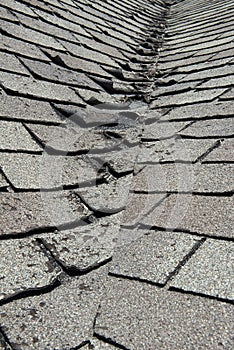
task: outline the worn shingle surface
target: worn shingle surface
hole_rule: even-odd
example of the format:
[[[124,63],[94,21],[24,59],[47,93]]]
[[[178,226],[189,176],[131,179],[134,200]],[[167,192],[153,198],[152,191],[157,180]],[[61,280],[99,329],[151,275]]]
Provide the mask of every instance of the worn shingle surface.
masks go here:
[[[233,349],[233,129],[234,102],[233,89],[234,65],[233,22],[234,0],[151,0],[93,0],[2,0],[0,12],[0,219],[0,350],[22,350],[123,349],[128,350],[183,349]]]

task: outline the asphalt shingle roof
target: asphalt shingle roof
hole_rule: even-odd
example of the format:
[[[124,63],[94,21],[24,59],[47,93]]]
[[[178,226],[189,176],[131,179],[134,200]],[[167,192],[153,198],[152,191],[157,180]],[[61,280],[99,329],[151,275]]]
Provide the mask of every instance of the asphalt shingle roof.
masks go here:
[[[233,20],[234,0],[104,0],[2,0],[0,11],[1,38],[0,43],[0,263],[0,350],[92,350],[219,349],[232,350],[234,346],[233,332],[234,274],[233,251],[233,88],[234,66]]]

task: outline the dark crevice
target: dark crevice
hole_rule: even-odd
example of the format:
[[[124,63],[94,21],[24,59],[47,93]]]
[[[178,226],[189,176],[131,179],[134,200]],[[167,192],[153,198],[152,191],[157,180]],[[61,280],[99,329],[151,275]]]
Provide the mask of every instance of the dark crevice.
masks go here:
[[[35,228],[24,232],[17,233],[3,234],[0,236],[0,241],[7,240],[18,239],[22,239],[35,235],[47,233],[54,232],[58,228],[56,227],[43,226],[39,228]]]
[[[69,348],[69,350],[77,350],[82,349],[85,345],[89,345],[91,343],[88,341],[83,341],[82,343],[75,347]]]
[[[208,120],[219,119],[219,120],[225,118],[225,119],[229,118],[233,118],[234,114],[233,112],[233,114],[225,115],[217,115],[219,114],[212,116],[207,116],[196,118],[192,117],[182,118],[173,118],[162,120],[158,120],[159,123],[178,122],[182,122],[191,121],[195,122],[204,121]],[[169,111],[162,116],[164,116],[168,114],[172,111],[172,107]],[[150,111],[157,111],[157,109],[153,109]],[[179,108],[179,106],[178,106],[174,108]]]
[[[15,350],[11,344],[11,343],[9,339],[4,331],[0,325],[0,346],[2,350]]]
[[[194,195],[208,197],[206,196],[223,197],[231,197],[233,194],[233,190],[220,192],[207,192],[209,191],[203,192],[190,190],[186,191],[178,191],[154,190],[150,191],[146,189],[147,190],[130,190],[130,193],[143,194],[174,194],[183,195],[185,194],[190,195]]]
[[[3,300],[0,300],[0,306],[7,304],[16,300],[23,299],[30,297],[42,295],[46,294],[53,291],[53,290],[61,285],[61,284],[58,279],[53,280],[50,285],[42,287],[36,288],[30,288],[24,291],[18,293],[14,295],[10,296]]]
[[[14,122],[28,123],[37,125],[54,126],[60,126],[63,121],[61,118],[61,122],[50,121],[44,120],[34,120],[28,119],[24,117],[20,118],[8,117],[0,116],[0,120]]]
[[[195,244],[191,250],[178,264],[175,268],[174,271],[170,272],[169,277],[168,275],[167,281],[166,283],[170,282],[171,279],[178,274],[181,269],[189,260],[196,252],[204,243],[206,240],[206,238],[204,236],[201,240],[196,243]]]
[[[208,139],[230,139],[234,137],[234,134],[230,135],[212,135],[200,136],[188,135],[180,134],[181,139],[193,139],[197,140]]]
[[[93,265],[86,267],[88,268],[81,269],[75,266],[68,266],[58,257],[52,252],[50,244],[49,244],[42,238],[37,238],[37,240],[40,244],[44,246],[44,248],[47,252],[47,254],[49,253],[51,257],[56,263],[68,276],[72,277],[77,276],[81,276],[85,275],[106,265],[112,260],[112,257],[107,258],[104,260],[98,263],[92,264]]]
[[[19,76],[25,77],[29,77],[29,74],[23,72],[19,72],[7,69],[5,69],[2,67],[1,66],[0,71],[3,72],[13,74]]]
[[[150,285],[157,286],[155,287],[163,288],[166,284],[167,283],[162,283],[156,282],[149,280],[138,277],[124,275],[112,272],[107,273],[111,276],[123,279],[137,281],[142,283],[146,283]]]
[[[196,296],[205,298],[222,302],[234,305],[234,300],[232,300],[225,298],[218,297],[203,293],[196,292],[192,291],[186,291],[182,289],[174,287],[170,286],[172,287],[169,287],[169,291],[172,291],[184,294]]]
[[[95,330],[93,334],[94,336],[95,337],[101,341],[102,341],[107,344],[109,344],[117,348],[118,349],[127,350],[131,350],[131,349],[124,346],[120,344],[119,344],[111,339],[112,338],[107,338],[99,334],[98,334]]]
[[[56,99],[52,99],[44,97],[36,96],[29,94],[31,93],[16,92],[6,87],[4,87],[4,85],[0,83],[0,85],[4,91],[6,91],[8,95],[13,96],[21,97],[25,98],[29,98],[32,100],[47,102],[51,103],[53,102],[57,104],[69,105],[72,103],[72,104],[77,106],[78,107],[85,107],[86,105],[86,103],[77,102],[71,102],[64,100],[61,101]]]
[[[0,149],[0,153],[10,153],[10,154],[14,153],[21,154],[42,155],[43,151],[44,150],[40,151],[36,151],[30,150],[20,149],[20,148],[16,150],[12,149]]]
[[[204,153],[196,159],[195,163],[200,162],[202,162],[203,159],[215,149],[219,147],[220,147],[220,144],[221,146],[223,140],[221,139],[219,140],[218,140]]]
[[[141,223],[137,225],[139,229],[143,229],[151,231],[155,231],[168,232],[182,233],[186,233],[190,235],[200,237],[207,238],[224,241],[230,242],[234,242],[234,238],[217,235],[207,234],[203,232],[198,232],[185,229],[183,227],[179,228],[175,228],[171,227],[172,228],[166,227],[161,227],[156,225],[152,225]],[[123,226],[122,226],[123,228],[125,227]]]
[[[162,107],[165,108],[171,108],[169,109],[173,108],[186,106],[191,105],[195,106],[202,103],[207,103],[215,101],[216,99],[220,97],[221,96],[215,96],[214,98],[206,100],[201,100],[190,102],[192,101],[188,102],[183,102],[180,104],[174,103],[166,105],[160,105],[153,109],[151,110],[156,110],[162,108]],[[157,99],[152,100],[151,102],[155,100]],[[225,92],[227,91],[223,92],[223,93],[227,93]]]
[[[207,161],[209,160],[202,161],[202,164],[225,164],[223,165],[228,164],[234,164],[234,161],[224,160],[218,160],[218,159],[214,161]]]

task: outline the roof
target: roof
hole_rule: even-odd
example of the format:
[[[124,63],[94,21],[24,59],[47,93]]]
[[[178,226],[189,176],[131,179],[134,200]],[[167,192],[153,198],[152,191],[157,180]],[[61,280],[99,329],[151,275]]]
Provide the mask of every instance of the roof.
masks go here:
[[[1,105],[0,126],[0,251],[1,259],[0,282],[0,350],[70,350],[74,349],[93,350],[218,349],[233,349],[234,251],[233,218],[233,81],[234,69],[233,20],[234,4],[232,0],[137,0],[93,0],[1,0],[0,83]]]

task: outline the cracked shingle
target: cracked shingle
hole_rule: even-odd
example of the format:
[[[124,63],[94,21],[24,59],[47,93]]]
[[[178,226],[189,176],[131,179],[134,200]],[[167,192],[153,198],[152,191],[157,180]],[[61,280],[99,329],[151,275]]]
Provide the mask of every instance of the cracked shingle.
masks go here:
[[[217,119],[213,119],[201,121],[197,121],[190,126],[184,130],[178,133],[183,136],[187,136],[196,138],[203,137],[221,137],[219,138],[225,137],[229,137],[233,135],[234,135],[234,130],[233,119],[231,118],[221,118]]]
[[[34,231],[39,229],[52,228],[69,223],[78,221],[90,213],[84,205],[69,191],[62,191],[60,192],[56,192],[32,193],[28,192],[24,193],[0,193],[1,212],[0,213],[1,224],[0,231],[0,236],[18,235],[30,231]]]
[[[48,293],[14,301],[1,307],[0,316],[1,325],[5,333],[7,333],[9,341],[23,350],[40,350],[45,348],[49,350],[56,349],[61,350],[80,346],[91,338],[93,333],[93,323],[103,291],[106,277],[106,269],[104,269],[92,272],[88,275],[77,278],[69,279],[65,283]]]
[[[234,140],[232,139],[226,139],[218,146],[220,147],[216,148],[204,158],[203,162],[205,163],[206,162],[234,162]]]
[[[99,90],[102,88],[89,78],[85,74],[60,67],[54,64],[49,64],[29,59],[22,59],[25,65],[35,74],[41,78],[45,80],[49,80],[58,83],[62,83],[67,84],[73,86],[87,87],[87,85],[90,89]]]
[[[197,104],[195,105],[179,106],[173,109],[163,117],[162,116],[162,120],[171,120],[175,119],[182,120],[187,118],[190,119],[198,119],[208,117],[219,117],[217,116],[226,117],[231,116],[233,115],[233,111],[234,105],[231,101],[227,103],[228,102],[223,102],[213,101],[215,102]]]
[[[181,161],[188,162],[194,162],[200,157],[208,151],[214,145],[214,141],[210,140],[197,140],[177,138],[173,138],[168,140],[163,140],[155,142],[143,142],[141,150],[138,157],[138,163],[154,163],[175,162]]]
[[[85,223],[73,229],[58,231],[54,233],[44,234],[39,235],[41,240],[42,238],[44,244],[51,252],[57,261],[68,269],[86,272],[93,268],[98,266],[111,259],[118,238],[119,228],[122,216],[122,213],[96,219],[95,218],[88,223]]]
[[[168,97],[161,96],[156,99],[151,104],[151,108],[167,106],[169,107],[172,106],[179,106],[192,103],[197,103],[206,101],[208,102],[218,97],[226,91],[225,89],[215,89],[203,91],[197,91],[187,92],[179,94],[167,96]]]
[[[116,213],[123,210],[126,206],[130,187],[132,178],[132,174],[116,179],[110,176],[106,183],[98,184],[95,186],[91,186],[86,188],[82,188],[76,191],[85,203],[93,210],[99,212],[105,213],[107,214]]]
[[[0,241],[1,266],[2,266],[0,277],[0,299],[1,301],[7,298],[14,296],[27,290],[38,289],[53,284],[61,271],[61,269],[52,264],[49,259],[40,248],[35,240],[30,238],[26,238],[19,240],[12,240]]]

